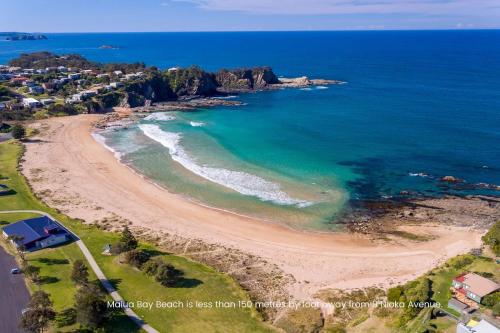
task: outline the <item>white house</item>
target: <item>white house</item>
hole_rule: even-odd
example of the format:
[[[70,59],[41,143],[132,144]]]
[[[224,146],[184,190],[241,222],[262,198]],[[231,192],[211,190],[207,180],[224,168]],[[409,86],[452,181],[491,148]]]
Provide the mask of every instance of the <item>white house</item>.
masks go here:
[[[31,108],[40,107],[42,104],[37,99],[31,98],[23,98],[22,102],[25,107],[33,107]]]

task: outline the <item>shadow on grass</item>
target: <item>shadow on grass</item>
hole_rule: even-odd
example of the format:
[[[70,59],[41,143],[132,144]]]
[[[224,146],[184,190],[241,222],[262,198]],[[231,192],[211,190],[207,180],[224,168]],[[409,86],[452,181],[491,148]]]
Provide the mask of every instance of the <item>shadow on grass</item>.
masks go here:
[[[40,280],[40,284],[50,284],[59,282],[60,280],[59,278],[50,276],[41,276],[39,282]]]
[[[44,258],[40,258],[36,260],[39,262],[48,265],[58,265],[69,264],[69,260],[67,259],[58,259]]]
[[[104,332],[115,333],[135,333],[141,332],[139,328],[129,317],[124,314],[122,310],[116,309],[111,310],[108,318],[104,324],[103,323]]]
[[[6,225],[11,224],[7,221],[0,221],[0,225]]]
[[[201,280],[188,278],[182,278],[172,287],[177,288],[194,288],[204,283]]]
[[[151,258],[158,256],[171,254],[169,253],[160,251],[153,249],[141,249],[141,252],[145,253],[150,258]]]
[[[2,196],[6,196],[18,194],[17,193],[15,190],[11,189],[10,189],[7,191],[0,192],[0,197]]]

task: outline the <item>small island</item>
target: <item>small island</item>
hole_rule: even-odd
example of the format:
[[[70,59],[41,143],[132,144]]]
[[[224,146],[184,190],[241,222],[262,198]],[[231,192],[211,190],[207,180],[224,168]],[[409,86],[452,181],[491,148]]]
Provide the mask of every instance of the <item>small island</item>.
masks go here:
[[[38,40],[44,40],[48,39],[46,35],[34,33],[8,32],[0,32],[0,39],[3,39],[9,41],[17,41]]]

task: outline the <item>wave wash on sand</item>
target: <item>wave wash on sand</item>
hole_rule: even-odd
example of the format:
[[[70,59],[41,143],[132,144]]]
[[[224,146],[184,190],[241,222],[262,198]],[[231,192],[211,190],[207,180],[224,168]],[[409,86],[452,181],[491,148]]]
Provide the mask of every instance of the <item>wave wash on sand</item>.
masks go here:
[[[280,185],[266,180],[260,177],[244,172],[206,166],[197,164],[195,160],[189,156],[180,143],[182,134],[163,131],[158,125],[142,124],[138,126],[147,137],[159,143],[168,149],[172,159],[180,164],[185,168],[197,175],[201,177],[245,195],[258,197],[260,200],[273,202],[282,205],[295,205],[299,207],[308,207],[314,203],[290,197],[287,193],[280,189]]]

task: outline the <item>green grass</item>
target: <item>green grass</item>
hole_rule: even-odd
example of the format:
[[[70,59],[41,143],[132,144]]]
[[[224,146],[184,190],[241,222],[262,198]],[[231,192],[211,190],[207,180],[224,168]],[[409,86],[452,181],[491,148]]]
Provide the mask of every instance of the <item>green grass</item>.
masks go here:
[[[57,211],[44,205],[33,195],[26,182],[17,169],[17,162],[22,150],[20,145],[11,141],[0,144],[0,173],[9,179],[1,181],[17,192],[13,195],[0,197],[0,210],[40,210],[49,213],[73,231],[84,241],[108,279],[114,282],[118,291],[128,302],[144,301],[148,302],[165,301],[181,301],[185,306],[189,302],[193,302],[193,308],[164,309],[159,308],[147,309],[134,308],[134,311],[155,328],[162,332],[272,332],[271,327],[261,322],[254,309],[234,308],[204,308],[196,307],[196,302],[214,305],[215,301],[235,302],[248,300],[248,296],[237,285],[231,278],[208,267],[185,258],[160,252],[147,243],[140,246],[154,252],[165,260],[185,272],[186,286],[177,288],[166,288],[157,283],[154,279],[127,265],[120,264],[116,257],[105,256],[101,255],[104,244],[116,242],[118,235],[100,230],[94,226],[86,225],[61,214]],[[64,309],[72,305],[74,301],[75,288],[69,277],[72,261],[83,258],[75,243],[51,249],[42,250],[27,256],[31,263],[41,268],[41,276],[48,276],[47,283],[42,283],[41,288],[51,294],[56,310]],[[116,332],[133,332],[137,331],[128,320],[117,317],[112,326]],[[10,222],[31,216],[24,214],[8,214],[8,216],[0,216],[0,220]],[[128,324],[118,326],[122,321]],[[66,259],[70,264],[64,263]]]

